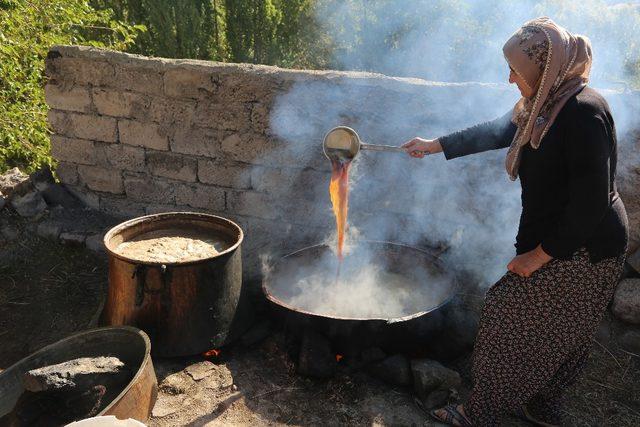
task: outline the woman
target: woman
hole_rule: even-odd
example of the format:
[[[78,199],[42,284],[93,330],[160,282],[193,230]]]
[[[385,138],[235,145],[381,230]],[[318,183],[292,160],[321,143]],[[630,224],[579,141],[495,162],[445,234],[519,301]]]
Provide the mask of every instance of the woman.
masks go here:
[[[519,177],[522,189],[522,211],[516,243],[517,254],[507,266],[508,272],[487,292],[474,352],[472,372],[474,385],[469,400],[463,405],[449,405],[430,414],[451,425],[470,426],[495,426],[504,412],[516,413],[540,425],[556,425],[560,423],[559,407],[563,392],[575,379],[587,358],[593,337],[622,271],[628,236],[625,208],[617,193],[614,180],[616,168],[616,137],[614,125],[607,103],[596,91],[587,86],[592,59],[590,42],[587,38],[570,33],[547,18],[538,18],[527,23],[508,40],[503,51],[511,71],[509,81],[517,85],[522,96],[511,112],[502,118],[433,140],[415,138],[402,146],[411,156],[417,157],[442,151],[447,159],[509,146],[506,156],[506,169],[512,181]]]

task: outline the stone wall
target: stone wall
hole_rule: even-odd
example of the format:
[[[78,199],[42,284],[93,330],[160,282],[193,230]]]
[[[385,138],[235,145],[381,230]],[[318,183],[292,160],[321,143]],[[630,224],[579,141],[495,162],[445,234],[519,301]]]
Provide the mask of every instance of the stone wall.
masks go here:
[[[49,52],[46,69],[49,79],[46,89],[53,155],[58,162],[57,175],[68,188],[90,206],[125,218],[165,211],[192,210],[215,213],[238,221],[246,232],[245,263],[250,277],[258,273],[261,255],[275,256],[326,238],[334,230],[327,189],[330,166],[320,150],[323,133],[337,124],[348,124],[359,130],[363,139],[396,145],[415,135],[433,136],[491,117],[513,104],[515,93],[505,85],[438,83],[361,73],[287,70],[264,66],[150,58],[80,46],[55,46]],[[457,173],[432,161],[417,176],[410,160],[391,154],[363,155],[355,173],[360,177],[355,187],[368,185],[367,190],[354,191],[351,208],[353,223],[361,224],[368,237],[392,239],[418,244],[417,234],[429,234],[431,241],[447,240],[462,220],[451,218],[447,211],[456,200],[472,200],[481,189],[477,183],[486,180],[504,179],[501,156],[486,155],[487,162],[497,167],[485,168],[469,162],[455,166],[464,169],[466,176],[452,191],[419,196],[406,185],[424,185],[436,175],[447,176],[446,182],[456,181]],[[496,203],[478,206],[471,203],[469,221],[487,219]],[[415,206],[428,204],[432,221],[426,220]],[[633,205],[634,214],[640,216],[640,205]]]

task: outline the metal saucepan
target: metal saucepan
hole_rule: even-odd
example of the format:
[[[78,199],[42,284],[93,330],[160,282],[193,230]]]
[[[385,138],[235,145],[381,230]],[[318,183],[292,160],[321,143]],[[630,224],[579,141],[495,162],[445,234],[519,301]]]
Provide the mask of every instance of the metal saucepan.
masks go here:
[[[405,152],[404,148],[397,146],[367,144],[362,142],[354,129],[344,126],[339,126],[330,130],[325,136],[323,142],[323,151],[327,158],[331,160],[344,161],[350,161],[354,159],[361,149],[375,151],[398,152]]]

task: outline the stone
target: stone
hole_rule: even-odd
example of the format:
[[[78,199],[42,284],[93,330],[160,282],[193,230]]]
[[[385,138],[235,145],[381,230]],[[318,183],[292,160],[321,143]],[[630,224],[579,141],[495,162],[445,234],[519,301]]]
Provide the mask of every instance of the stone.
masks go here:
[[[195,182],[198,172],[198,160],[179,154],[147,150],[146,155],[146,164],[151,174],[158,176],[174,179],[180,181],[191,182]]]
[[[194,127],[178,128],[171,139],[171,151],[178,153],[202,156],[215,159],[220,156],[221,152],[220,147],[220,143],[224,136],[224,131],[205,128]]]
[[[67,245],[80,245],[84,244],[86,238],[86,234],[81,232],[70,231],[68,232],[62,232],[59,237],[61,242]]]
[[[242,335],[241,339],[241,343],[245,346],[249,347],[259,343],[269,336],[271,333],[271,322],[267,319],[254,323],[249,330]]]
[[[387,357],[386,353],[378,347],[373,347],[365,349],[361,352],[361,359],[363,363],[367,364],[373,362],[381,361]]]
[[[51,84],[47,84],[45,87],[45,99],[50,108],[68,111],[83,112],[88,112],[91,104],[91,99],[89,95],[89,91],[85,88],[80,86],[73,86],[67,90],[59,85]]]
[[[25,389],[32,392],[36,392],[75,387],[77,379],[80,376],[114,373],[118,372],[126,365],[116,357],[83,357],[56,364],[47,366],[31,370],[24,374],[22,383]]]
[[[447,404],[450,394],[451,394],[449,390],[435,390],[429,394],[426,398],[422,399],[423,404],[424,408],[429,409],[440,408]]]
[[[98,234],[93,234],[86,237],[85,242],[86,247],[90,250],[96,252],[101,253],[105,252],[105,249],[103,241],[105,235],[101,233],[96,233]]]
[[[185,372],[190,376],[196,381],[199,381],[205,378],[216,368],[215,364],[209,361],[203,361],[190,365],[185,368]]]
[[[117,218],[128,219],[144,215],[145,213],[145,207],[146,203],[133,201],[130,197],[119,196],[115,195],[111,196],[104,194],[100,196],[99,209],[102,211],[112,215]]]
[[[414,389],[419,398],[423,399],[427,399],[431,393],[437,390],[445,390],[454,389],[460,386],[461,382],[461,377],[457,372],[447,368],[435,360],[425,359],[415,359],[411,361],[411,370],[413,378]]]
[[[51,153],[54,158],[59,161],[73,163],[77,164],[92,165],[96,164],[95,156],[94,143],[91,141],[73,138],[69,138],[57,135],[51,135]]]
[[[187,205],[196,208],[202,208],[211,211],[221,211],[225,209],[225,191],[216,187],[199,184],[181,184],[176,187],[175,194],[175,202],[179,205]]]
[[[638,249],[632,254],[628,257],[627,262],[637,273],[640,273],[640,249]]]
[[[199,126],[206,127],[228,131],[238,131],[246,129],[250,126],[250,107],[242,103],[237,103],[215,104],[200,102],[195,110],[194,114],[193,123]]]
[[[81,186],[77,185],[65,185],[65,188],[77,199],[84,205],[91,208],[95,209],[99,209],[100,197],[96,194],[92,192],[87,191],[87,189]]]
[[[275,199],[271,196],[267,194],[246,190],[248,191],[227,191],[227,207],[230,211],[240,215],[245,215],[265,219],[277,219],[282,212],[278,207]]]
[[[1,211],[4,207],[6,203],[6,199],[2,192],[0,192],[0,209]]]
[[[618,337],[617,341],[619,346],[624,350],[635,354],[640,356],[640,331],[636,330],[627,330],[622,334]]]
[[[337,367],[337,362],[335,356],[331,350],[331,346],[329,340],[321,334],[311,329],[306,329],[303,335],[298,360],[297,371],[300,375],[321,378],[327,378],[331,377],[335,374]]]
[[[51,171],[48,166],[45,166],[32,173],[30,177],[33,185],[38,191],[43,191],[51,185],[55,183],[55,180]]]
[[[55,170],[55,173],[61,183],[65,184],[74,185],[78,185],[78,179],[77,166],[73,163],[58,161],[58,164]]]
[[[46,74],[50,77],[50,81],[59,79],[62,81],[85,86],[107,86],[113,83],[115,74],[114,66],[107,61],[99,60],[93,60],[89,61],[83,58],[77,58],[59,57],[57,58],[48,58],[46,61]]]
[[[146,167],[145,160],[145,148],[121,144],[95,143],[95,154],[96,164],[103,167],[136,172],[144,172]]]
[[[239,189],[247,189],[251,187],[251,179],[250,166],[238,164],[233,165],[225,164],[209,160],[202,160],[198,159],[198,180],[203,183],[212,184],[218,186]]]
[[[125,173],[124,178],[124,186],[126,195],[133,201],[150,202],[162,204],[173,204],[176,199],[176,188],[168,182],[142,174],[131,174]],[[200,195],[204,196],[205,194]]]
[[[10,225],[5,225],[0,228],[0,233],[3,237],[9,241],[12,241],[17,239],[20,233],[17,227]]]
[[[193,122],[193,118],[195,113],[196,103],[191,100],[186,101],[160,97],[154,97],[151,101],[149,109],[149,119],[154,122],[174,125],[178,125],[183,127],[187,127]]]
[[[78,200],[62,186],[57,184],[50,184],[42,190],[42,196],[49,207],[62,206],[68,208],[78,207],[79,205]]]
[[[103,115],[126,118],[142,118],[149,107],[150,102],[149,98],[141,94],[132,92],[124,92],[110,89],[97,88],[93,90],[93,101],[98,113]]]
[[[27,217],[34,217],[42,213],[47,209],[47,205],[40,192],[38,191],[33,191],[22,196],[14,197],[11,201],[12,206],[20,216]]]
[[[178,98],[191,98],[196,99],[209,97],[218,90],[219,82],[216,75],[205,67],[179,68],[178,67],[167,70],[164,75],[164,91],[167,96]]]
[[[390,384],[403,386],[407,386],[412,383],[411,368],[409,360],[403,354],[397,354],[388,357],[381,361],[371,364],[367,367],[367,371],[373,376]]]
[[[36,231],[37,235],[44,238],[58,241],[57,240],[61,233],[62,227],[59,223],[51,221],[45,221],[38,224]]]
[[[15,195],[24,195],[31,187],[31,181],[29,175],[22,172],[16,167],[9,170],[0,176],[0,191],[4,196],[5,198],[10,199]]]
[[[117,141],[117,123],[116,119],[104,116],[98,116],[68,112],[64,112],[60,110],[50,110],[48,114],[49,122],[55,133],[69,137],[73,137],[87,140],[109,142],[113,143]]]
[[[152,62],[149,66],[141,66],[129,63],[123,64],[117,64],[114,66],[115,72],[115,77],[113,87],[152,95],[159,95],[163,94],[163,74],[161,70],[157,69],[156,64]]]
[[[131,120],[118,120],[118,127],[120,138],[120,142],[124,144],[149,148],[165,151],[169,150],[169,144],[167,136],[158,124],[150,123],[142,123]]]
[[[620,281],[615,292],[612,307],[612,311],[616,318],[622,321],[634,324],[640,324],[640,279],[636,278],[628,278]]]
[[[122,176],[120,171],[108,168],[104,168],[99,166],[94,166],[78,165],[78,172],[81,179],[89,189],[102,192],[106,192],[116,194],[122,194],[124,191]]]

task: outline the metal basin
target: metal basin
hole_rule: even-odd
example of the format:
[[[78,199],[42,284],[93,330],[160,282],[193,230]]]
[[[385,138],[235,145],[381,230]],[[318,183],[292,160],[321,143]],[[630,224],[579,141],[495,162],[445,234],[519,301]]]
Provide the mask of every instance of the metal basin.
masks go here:
[[[337,273],[338,263],[332,249],[326,245],[311,246],[290,254],[277,261],[265,275],[263,282],[263,292],[284,320],[289,331],[300,334],[307,328],[315,329],[329,337],[338,350],[353,347],[361,348],[375,346],[392,351],[411,351],[426,346],[429,340],[442,331],[447,307],[457,292],[457,283],[454,275],[443,268],[438,259],[427,251],[396,243],[372,241],[364,241],[357,244],[356,248],[346,255],[338,277]],[[363,285],[363,281],[372,282],[371,286]],[[322,286],[330,286],[328,293]]]
[[[16,363],[0,374],[0,417],[12,411],[18,399],[23,392],[22,377],[27,371],[49,365],[55,364],[82,357],[116,356],[129,368],[131,375],[122,379],[121,387],[109,389],[103,400],[103,406],[97,415],[114,415],[120,419],[132,418],[145,423],[148,419],[157,397],[157,382],[150,354],[150,342],[148,336],[138,329],[130,327],[109,327],[85,331],[63,339],[41,349]]]

